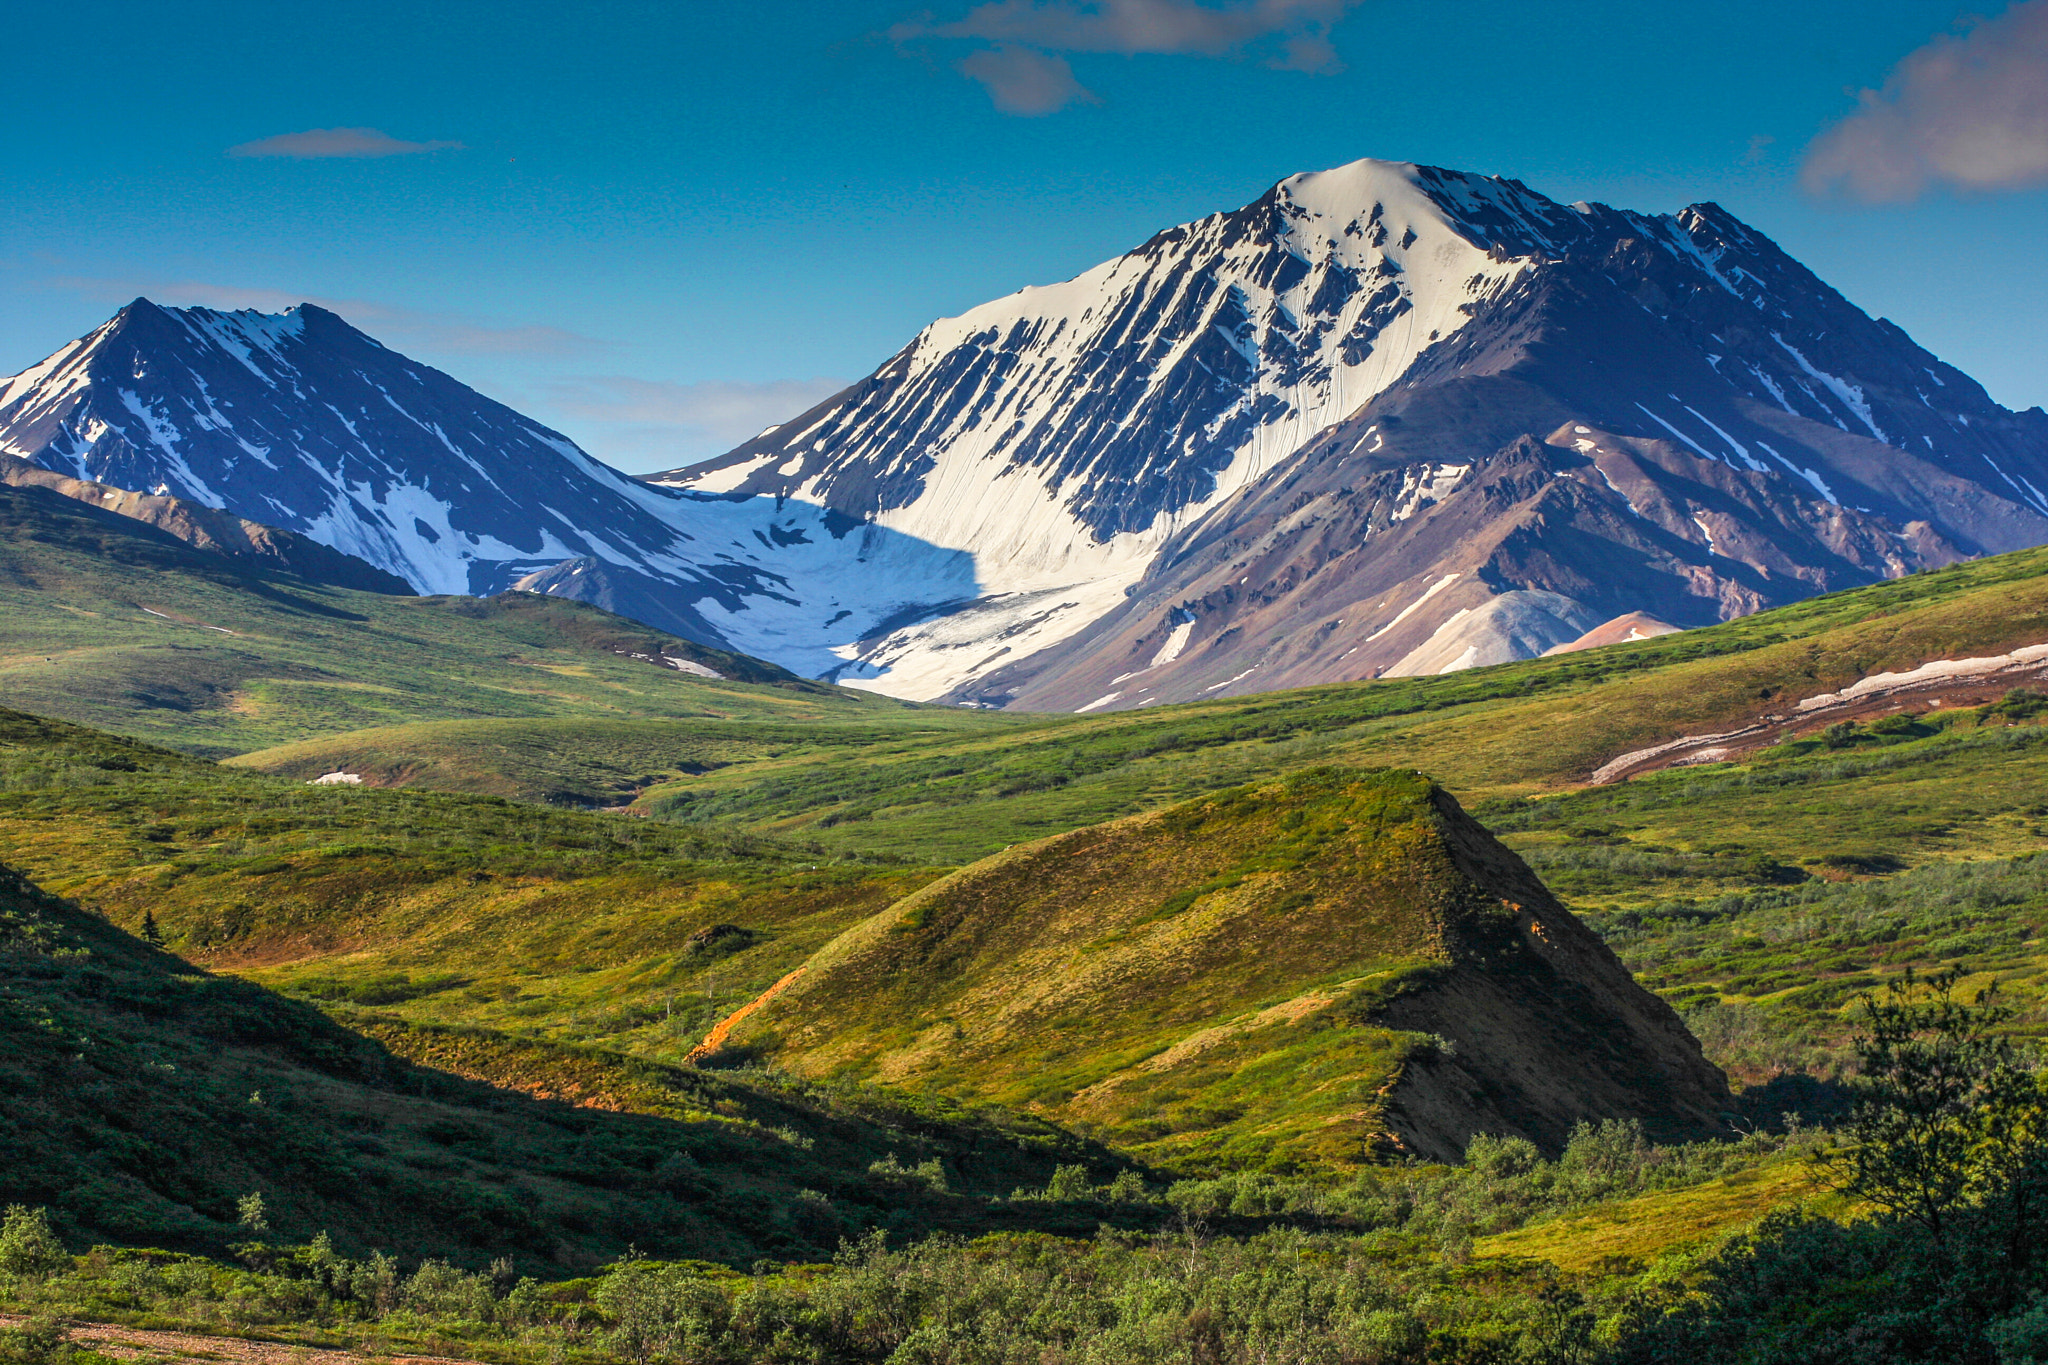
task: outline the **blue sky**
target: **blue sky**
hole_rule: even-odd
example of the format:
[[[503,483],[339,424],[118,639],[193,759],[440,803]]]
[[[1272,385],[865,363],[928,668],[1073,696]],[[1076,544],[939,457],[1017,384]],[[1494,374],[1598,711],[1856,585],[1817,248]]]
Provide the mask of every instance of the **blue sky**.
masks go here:
[[[2012,407],[2048,401],[2048,0],[1976,6],[1976,28],[1955,0],[1727,0],[1712,9],[1599,0],[993,0],[533,3],[511,0],[139,4],[81,0],[10,19],[10,108],[13,195],[0,219],[0,373],[32,363],[139,293],[170,303],[276,307],[306,297],[327,303],[379,338],[561,428],[598,455],[635,472],[706,457],[878,364],[930,320],[1026,285],[1069,276],[1171,224],[1248,201],[1279,177],[1371,155],[1511,175],[1552,196],[1663,211],[1711,198],[1766,232],[1868,311],[1890,317]]]

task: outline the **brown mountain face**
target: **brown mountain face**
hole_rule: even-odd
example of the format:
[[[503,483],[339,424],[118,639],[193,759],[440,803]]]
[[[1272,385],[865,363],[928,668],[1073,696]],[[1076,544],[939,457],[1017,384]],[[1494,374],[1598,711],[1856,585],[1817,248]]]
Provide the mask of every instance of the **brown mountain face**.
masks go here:
[[[301,534],[255,522],[183,498],[143,493],[61,475],[14,456],[0,456],[0,481],[16,487],[43,488],[82,503],[150,525],[198,549],[232,559],[255,560],[329,586],[403,596],[415,595],[407,581]]]
[[[1629,612],[1603,623],[1575,640],[1551,648],[1545,652],[1550,655],[1568,653],[1676,633],[1683,629],[1641,612]]]
[[[1109,709],[1347,680],[1441,672],[1543,654],[1631,612],[1685,628],[1712,623],[1813,595],[2048,539],[2048,517],[1957,469],[1832,424],[1762,404],[1730,388],[1675,325],[1651,314],[1598,272],[1558,261],[1522,296],[1419,359],[1409,379],[1323,432],[1271,474],[1220,504],[1169,543],[1124,604],[1086,633],[956,691],[952,699],[1028,709]],[[1677,414],[1698,437],[1658,422],[1659,411]]]

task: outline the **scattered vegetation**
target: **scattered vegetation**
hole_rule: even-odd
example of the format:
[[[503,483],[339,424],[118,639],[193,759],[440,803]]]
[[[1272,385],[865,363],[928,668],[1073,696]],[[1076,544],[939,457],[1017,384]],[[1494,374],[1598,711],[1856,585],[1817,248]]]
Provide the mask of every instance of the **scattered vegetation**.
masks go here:
[[[1474,1256],[1474,1232],[1528,1224],[1627,1195],[1688,1189],[1728,1173],[1795,1168],[1811,1141],[1759,1138],[1673,1149],[1651,1147],[1632,1124],[1583,1128],[1554,1163],[1518,1141],[1480,1142],[1467,1168],[1393,1168],[1347,1181],[1245,1175],[1153,1187],[1131,1169],[1100,1185],[1081,1164],[1061,1166],[1041,1190],[1018,1190],[1013,1205],[1065,1210],[1090,1225],[1086,1236],[1003,1233],[902,1242],[879,1230],[844,1240],[828,1264],[756,1263],[748,1273],[702,1262],[624,1258],[587,1277],[543,1283],[520,1277],[512,1263],[401,1262],[379,1252],[345,1256],[325,1234],[293,1246],[257,1239],[236,1246],[233,1262],[108,1247],[48,1260],[3,1286],[14,1305],[48,1314],[225,1332],[263,1332],[313,1344],[418,1350],[510,1361],[1012,1360],[1020,1357],[1106,1362],[1285,1358],[1381,1360],[1534,1359],[1592,1341],[1624,1319],[1641,1266],[1613,1267],[1601,1283],[1574,1285],[1540,1262]],[[876,1166],[910,1198],[929,1198],[944,1176],[937,1162],[909,1165],[890,1157]],[[1131,1224],[1149,1214],[1172,1224],[1149,1231]]]
[[[2048,551],[2000,557],[1673,637],[1466,673],[1082,717],[1019,717],[904,706],[721,663],[729,683],[685,677],[651,659],[675,643],[556,599],[379,599],[179,557],[191,552],[7,504],[0,667],[13,699],[173,747],[0,711],[0,855],[70,902],[8,876],[0,897],[0,1297],[28,1319],[0,1334],[0,1363],[96,1358],[64,1338],[66,1316],[515,1361],[1973,1361],[2048,1359],[2041,1077],[2048,880],[2048,697],[2024,687],[1974,706],[1864,716],[1803,732],[1761,753],[1590,789],[1578,783],[1618,750],[1741,720],[1879,670],[2048,639]],[[950,865],[1182,801],[1224,812],[1243,788],[1328,765],[1417,767],[1445,780],[1666,999],[1745,1088],[1725,1140],[1659,1147],[1626,1122],[1579,1126],[1544,1152],[1520,1136],[1475,1138],[1459,1166],[1336,1163],[1329,1141],[1397,1068],[1461,1061],[1444,1030],[1357,1025],[1442,966],[1364,931],[1407,865],[1360,852],[1353,886],[1301,872],[1387,812],[1300,808],[1132,846],[1122,899],[1033,964],[997,935],[976,947]],[[832,944],[867,936],[907,975],[896,1008],[842,1031],[894,1052],[803,1081],[758,1064],[798,1052],[805,988],[756,1015],[719,1071],[675,1065],[712,1025]],[[1050,863],[1026,848],[988,864],[1064,915],[1094,829]],[[400,789],[306,786],[336,768]],[[1263,934],[1259,917],[1321,927],[1298,943]],[[1197,952],[1222,924],[1239,929],[1236,958]],[[1167,1050],[1207,1021],[1220,1035],[1176,1060]],[[641,818],[564,809],[630,803]],[[1069,1129],[1004,1104],[1066,1113]],[[1111,827],[1162,831],[1178,814]]]

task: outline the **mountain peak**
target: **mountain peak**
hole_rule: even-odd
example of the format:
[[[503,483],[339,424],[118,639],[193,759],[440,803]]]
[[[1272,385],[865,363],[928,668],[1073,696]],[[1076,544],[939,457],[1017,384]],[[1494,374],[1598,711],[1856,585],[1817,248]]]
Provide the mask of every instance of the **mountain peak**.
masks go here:
[[[1371,158],[1278,181],[1252,203],[1170,228],[1094,268],[933,321],[874,374],[713,461],[635,482],[594,463],[566,438],[393,351],[311,303],[279,313],[161,308],[147,300],[0,388],[0,449],[74,478],[173,495],[311,536],[437,593],[497,591],[514,583],[615,603],[716,646],[916,700],[1090,711],[1526,658],[1632,612],[1687,627],[1968,555],[2048,541],[2048,422],[2008,411],[1890,325],[1874,322],[1720,204],[1697,202],[1673,216],[1554,201],[1516,179]]]
[[[1125,256],[935,322],[873,376],[714,461],[652,478],[675,488],[807,502],[974,558],[972,606],[935,606],[924,623],[888,622],[833,647],[859,661],[839,676],[908,697],[1051,709],[1111,708],[1526,657],[1631,611],[1688,626],[1954,557],[2048,539],[2048,435],[1857,310],[1720,204],[1696,203],[1675,216],[1557,202],[1513,178],[1368,158],[1280,180],[1249,205],[1162,230]]]
[[[672,500],[598,465],[566,439],[434,370],[383,348],[334,313],[305,302],[279,312],[163,306],[145,297],[0,388],[0,450],[68,476],[117,488],[172,496],[306,535],[397,575],[422,592],[497,592],[522,575],[587,553],[643,568],[651,559],[675,567],[679,532],[655,512]],[[527,500],[544,489],[546,511]]]

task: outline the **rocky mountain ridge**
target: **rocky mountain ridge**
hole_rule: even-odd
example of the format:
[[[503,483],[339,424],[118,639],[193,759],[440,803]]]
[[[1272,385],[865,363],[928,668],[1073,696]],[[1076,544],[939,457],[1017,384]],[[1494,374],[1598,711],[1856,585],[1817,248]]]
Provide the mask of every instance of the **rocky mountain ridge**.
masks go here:
[[[306,536],[265,525],[177,497],[143,493],[68,477],[16,457],[0,457],[0,482],[13,486],[42,488],[90,506],[138,521],[174,536],[197,549],[230,558],[264,562],[307,579],[333,586],[396,595],[410,595],[412,590],[405,580]]]
[[[1663,217],[1551,201],[1515,182],[1365,161],[1283,182],[1251,206],[1161,234],[1139,250],[1051,290],[1030,290],[930,329],[872,378],[718,461],[671,475],[674,482],[807,498],[883,523],[940,530],[979,468],[1004,497],[991,522],[1064,524],[1102,573],[1053,587],[984,573],[982,599],[860,641],[864,667],[955,700],[1036,709],[1101,709],[1527,658],[1630,612],[1695,626],[1827,590],[2048,539],[2048,414],[2007,412],[1888,323],[1868,318],[1762,236],[1711,204]]]
[[[1079,276],[936,321],[871,376],[714,461],[633,481],[593,461],[566,438],[398,354],[311,305],[277,316],[135,305],[0,388],[0,450],[67,477],[180,498],[318,540],[432,592],[541,591],[585,599],[717,647],[905,698],[1033,709],[1092,710],[1495,663],[1559,648],[1630,616],[1687,627],[1954,560],[2048,541],[2048,413],[2010,413],[1883,319],[1871,320],[1756,231],[1710,203],[1667,216],[1552,201],[1516,181],[1366,160],[1285,180],[1244,208],[1173,228]]]

